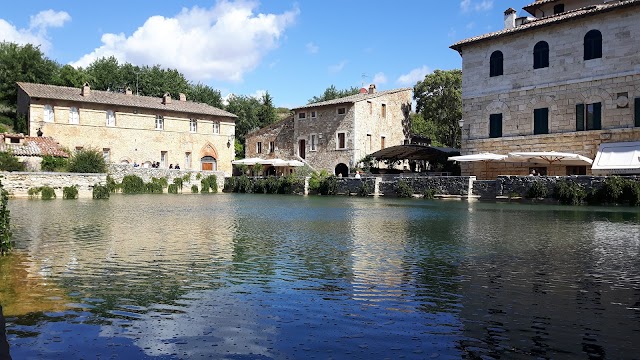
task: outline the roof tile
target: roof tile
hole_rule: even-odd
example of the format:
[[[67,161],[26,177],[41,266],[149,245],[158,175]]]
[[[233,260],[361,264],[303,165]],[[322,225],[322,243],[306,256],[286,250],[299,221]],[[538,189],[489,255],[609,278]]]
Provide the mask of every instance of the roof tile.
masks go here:
[[[376,92],[372,94],[367,93],[363,94],[357,94],[341,98],[314,103],[309,104],[291,109],[294,110],[312,108],[333,105],[351,103],[372,99],[378,97],[409,90],[414,90],[411,88],[398,88],[400,89],[395,89]]]

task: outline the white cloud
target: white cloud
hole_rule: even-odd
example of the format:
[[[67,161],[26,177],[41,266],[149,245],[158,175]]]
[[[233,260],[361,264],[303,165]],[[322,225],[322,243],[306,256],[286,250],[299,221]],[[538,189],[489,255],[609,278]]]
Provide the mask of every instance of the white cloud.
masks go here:
[[[398,78],[397,83],[404,86],[414,86],[418,81],[422,81],[427,74],[431,73],[431,69],[426,66],[422,66],[422,67],[411,70],[409,73],[402,75]]]
[[[339,63],[334,65],[331,65],[328,70],[330,74],[335,74],[343,70],[346,65],[347,65],[348,61],[344,60]]]
[[[312,42],[310,42],[306,44],[306,48],[309,54],[315,54],[319,52],[319,47],[315,44]]]
[[[212,80],[237,82],[242,80],[244,75],[258,66],[266,54],[279,46],[279,40],[287,28],[293,24],[300,12],[297,7],[281,14],[271,14],[255,13],[258,3],[254,1],[238,0],[234,1],[220,0],[210,9],[195,7],[190,9],[184,8],[175,17],[169,18],[158,16],[151,17],[131,35],[106,33],[101,37],[102,45],[72,64],[76,66],[87,66],[97,58],[113,56],[122,62],[128,62],[138,65],[152,65],[159,64],[164,67],[175,68],[184,73],[187,78],[197,81]]]
[[[257,90],[252,94],[248,96],[250,96],[256,99],[261,100],[264,94],[265,95],[267,91],[268,90]]]
[[[485,11],[489,10],[493,8],[493,0],[484,0],[477,2],[475,2],[471,0],[462,0],[460,3],[460,7],[463,12],[468,12],[472,10],[479,11]]]
[[[387,83],[387,78],[384,73],[380,72],[378,73],[376,73],[373,78],[373,84],[383,84]]]
[[[48,36],[47,29],[53,27],[62,27],[66,22],[71,21],[71,16],[67,13],[63,11],[56,12],[50,9],[41,12],[30,17],[30,27],[27,29],[19,29],[5,20],[0,19],[0,41],[12,42],[23,45],[29,43],[40,47],[45,54],[50,50],[51,46]]]

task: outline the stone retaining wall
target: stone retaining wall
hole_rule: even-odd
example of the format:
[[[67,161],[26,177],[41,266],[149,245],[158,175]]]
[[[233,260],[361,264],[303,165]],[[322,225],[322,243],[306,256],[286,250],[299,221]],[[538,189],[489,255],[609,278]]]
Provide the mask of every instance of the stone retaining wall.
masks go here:
[[[216,178],[219,191],[222,191],[225,179],[224,172],[218,171],[209,171],[187,170],[177,169],[155,168],[135,168],[131,165],[125,164],[111,164],[108,170],[111,177],[117,182],[121,182],[124,176],[132,174],[141,177],[145,183],[151,182],[152,178],[161,178],[166,177],[170,185],[172,183],[174,178],[182,178],[183,176],[188,174],[190,176],[190,180],[184,183],[184,188],[188,189],[195,184],[199,189],[201,184],[196,175],[200,173],[202,178],[211,175],[216,175]]]
[[[379,194],[387,196],[397,196],[395,189],[399,181],[403,181],[413,188],[415,194],[422,194],[427,189],[435,189],[437,195],[444,196],[456,196],[467,197],[470,192],[470,181],[476,177],[464,176],[439,176],[437,177],[424,177],[414,178],[404,177],[391,179],[387,178],[381,181],[379,185]]]
[[[553,194],[556,183],[561,180],[566,180],[574,182],[584,187],[588,193],[595,189],[600,189],[607,177],[603,176],[568,176],[564,177],[546,176],[500,176],[495,181],[495,197],[525,197],[528,191],[535,182],[542,182],[547,188],[549,196]],[[640,176],[630,176],[625,178],[634,180],[640,182]],[[475,190],[475,182],[474,187]]]
[[[24,198],[28,197],[28,189],[46,186],[53,188],[56,194],[57,198],[62,198],[64,187],[78,185],[78,196],[81,198],[92,198],[93,188],[95,184],[106,185],[107,174],[91,174],[69,173],[43,172],[1,172],[0,176],[4,189],[13,197]]]

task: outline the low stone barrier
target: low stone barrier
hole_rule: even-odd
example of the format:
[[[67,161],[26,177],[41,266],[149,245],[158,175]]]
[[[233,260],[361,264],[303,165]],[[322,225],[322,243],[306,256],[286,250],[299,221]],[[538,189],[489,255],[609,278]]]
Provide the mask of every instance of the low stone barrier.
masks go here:
[[[434,189],[437,195],[441,197],[459,196],[460,197],[468,197],[471,189],[470,182],[476,177],[464,176],[437,176],[435,177],[408,177],[384,178],[379,185],[379,194],[387,196],[397,196],[396,188],[399,181],[404,181],[414,190],[414,194],[423,194],[426,189]]]
[[[495,180],[474,180],[472,187],[472,195],[481,199],[496,199],[496,189],[497,185]]]
[[[563,180],[574,182],[582,186],[588,193],[593,190],[597,190],[601,188],[607,178],[606,176],[588,176],[583,175],[579,176],[499,176],[495,181],[496,192],[495,197],[525,197],[528,191],[535,182],[544,183],[550,197],[553,193],[557,182]],[[640,176],[630,176],[624,178],[636,180],[640,182]],[[474,190],[476,185],[474,184]]]
[[[216,178],[219,191],[222,191],[225,181],[224,172],[218,171],[210,171],[188,170],[178,169],[156,168],[148,168],[134,167],[129,164],[110,164],[108,170],[111,177],[117,182],[121,182],[124,176],[129,175],[135,175],[143,179],[144,183],[151,182],[152,178],[161,178],[166,177],[170,185],[175,178],[181,178],[189,174],[189,181],[185,182],[183,186],[188,189],[195,184],[200,188],[200,179],[197,179],[197,175],[201,173],[201,178],[211,175],[216,175]]]
[[[106,185],[107,174],[92,174],[70,173],[42,172],[1,172],[0,176],[4,189],[8,192],[10,196],[18,198],[24,198],[28,197],[28,189],[46,186],[53,188],[56,194],[57,198],[62,198],[63,192],[63,188],[75,185],[78,187],[78,198],[92,198],[93,188],[95,184]]]

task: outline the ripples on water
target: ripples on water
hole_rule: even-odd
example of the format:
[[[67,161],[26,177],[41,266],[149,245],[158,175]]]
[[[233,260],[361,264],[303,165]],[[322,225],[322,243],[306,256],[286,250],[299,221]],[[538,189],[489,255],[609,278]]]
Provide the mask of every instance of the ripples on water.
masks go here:
[[[46,201],[12,200],[10,204],[18,252],[0,261],[3,283],[0,287],[0,299],[8,316],[8,332],[14,358],[230,358],[418,358],[556,358],[561,357],[634,358],[640,349],[635,339],[640,338],[640,213],[635,209],[578,208],[411,200],[244,195],[114,196],[109,201]]]

